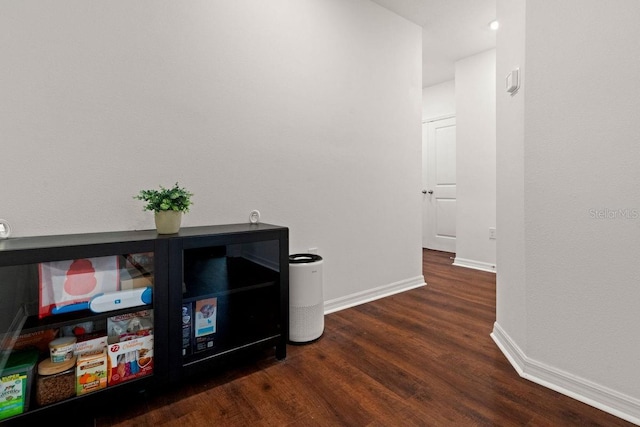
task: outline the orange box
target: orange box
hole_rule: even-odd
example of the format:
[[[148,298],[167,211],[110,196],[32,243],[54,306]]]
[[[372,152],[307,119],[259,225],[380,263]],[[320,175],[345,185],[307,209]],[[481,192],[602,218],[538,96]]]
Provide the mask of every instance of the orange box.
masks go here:
[[[108,369],[107,354],[106,348],[101,349],[103,350],[84,353],[77,356],[76,369],[76,393],[78,396],[102,389],[107,388],[107,373]]]

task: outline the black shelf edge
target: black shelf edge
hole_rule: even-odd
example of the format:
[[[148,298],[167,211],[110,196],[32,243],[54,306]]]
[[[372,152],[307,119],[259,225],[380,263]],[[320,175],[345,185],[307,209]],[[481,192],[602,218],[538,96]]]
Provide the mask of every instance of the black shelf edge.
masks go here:
[[[231,343],[226,345],[224,349],[213,349],[204,351],[197,354],[184,357],[183,367],[187,368],[218,358],[224,357],[239,351],[273,342],[274,344],[284,336],[280,333],[243,344]]]
[[[192,296],[193,292],[189,291],[188,293],[183,295],[183,302],[186,303],[194,302],[202,299],[219,297],[231,295],[271,287],[275,287],[278,282],[272,281],[262,283],[233,289],[231,290],[193,295]]]
[[[115,316],[140,311],[149,310],[153,310],[153,304],[147,304],[136,306],[105,312],[94,312],[90,310],[81,310],[74,312],[53,315],[40,318],[36,315],[27,316],[27,319],[21,329],[22,332],[35,332],[40,330],[57,329],[71,323],[79,323],[91,321],[102,320]]]

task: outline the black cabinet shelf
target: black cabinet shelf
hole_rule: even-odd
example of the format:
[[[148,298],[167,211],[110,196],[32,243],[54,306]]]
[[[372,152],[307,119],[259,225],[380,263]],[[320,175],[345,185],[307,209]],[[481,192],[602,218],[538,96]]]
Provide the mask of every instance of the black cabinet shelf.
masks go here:
[[[226,345],[214,348],[208,351],[204,351],[194,356],[186,356],[183,360],[183,369],[189,374],[193,372],[202,372],[202,368],[199,366],[204,362],[215,362],[221,358],[231,356],[237,352],[244,350],[244,349],[262,345],[276,345],[280,339],[280,334],[275,334],[270,336],[262,335],[257,335],[249,340],[237,340]]]
[[[278,282],[278,272],[243,258],[237,257],[217,257],[208,259],[200,259],[196,261],[185,262],[185,276],[184,280],[186,291],[183,295],[183,300],[193,300],[205,296],[220,296],[257,289],[262,287],[275,286]]]
[[[194,302],[200,300],[204,298],[212,298],[221,297],[238,293],[249,292],[259,289],[267,287],[276,287],[278,283],[274,282],[268,282],[255,285],[245,286],[241,288],[233,289],[227,291],[223,291],[211,293],[188,294],[183,297],[183,302]]]
[[[37,355],[37,362],[29,369],[24,381],[29,384],[28,411],[0,419],[0,423],[21,425],[33,418],[46,417],[47,412],[100,400],[107,396],[167,381],[167,325],[161,320],[167,318],[166,306],[168,285],[166,267],[168,263],[166,243],[158,244],[157,233],[148,231],[138,232],[120,232],[42,236],[0,240],[0,337],[3,356],[19,350]],[[37,398],[39,389],[38,364],[48,358],[48,340],[68,334],[63,330],[90,324],[92,329],[84,335],[78,336],[79,340],[98,338],[98,346],[107,344],[107,318],[151,309],[160,321],[153,324],[153,341],[149,343],[154,354],[153,371],[139,378],[130,377],[118,384],[114,383],[86,394],[66,393],[61,399],[38,404]],[[87,304],[92,297],[101,293],[128,289],[132,278],[125,270],[128,266],[126,260],[133,254],[152,254],[150,267],[153,271],[151,303],[134,304],[128,308],[97,312],[85,308],[62,313],[43,312],[45,295],[41,289],[48,289],[47,298],[57,306],[63,306],[80,298]],[[76,260],[90,260],[90,270],[55,270],[62,265],[72,264]],[[112,354],[105,349],[105,355],[99,364],[108,372],[108,359]],[[70,377],[75,383],[64,387],[77,387],[74,365]],[[111,263],[106,267],[95,259],[107,257]],[[83,276],[81,286],[67,284]],[[43,272],[43,265],[48,265],[50,276]]]
[[[230,224],[215,226],[183,227],[177,234],[159,235],[153,230],[95,233],[17,238],[0,240],[0,337],[5,345],[17,336],[39,334],[85,322],[103,325],[111,318],[148,310],[153,312],[153,371],[145,376],[114,384],[88,394],[76,396],[45,406],[39,406],[33,401],[36,390],[36,368],[31,379],[31,395],[28,412],[0,420],[1,424],[24,423],[31,416],[35,418],[57,408],[79,405],[150,387],[157,391],[189,376],[217,368],[217,362],[242,352],[265,346],[274,346],[277,359],[285,358],[288,332],[288,228],[267,224]],[[97,313],[89,309],[43,316],[38,314],[41,298],[39,294],[38,263],[101,257],[119,257],[119,269],[130,254],[152,254],[149,271],[140,270],[141,274],[152,274],[152,303]],[[185,355],[178,343],[183,336],[184,307],[191,309],[192,322],[188,337],[193,345]],[[207,302],[214,309],[215,317],[203,318],[203,306]],[[206,346],[197,349],[196,341],[201,338]],[[49,357],[42,351],[39,360]]]
[[[219,361],[245,350],[266,345],[275,345],[277,359],[286,357],[286,344],[288,336],[288,229],[266,224],[228,225],[215,234],[205,227],[180,231],[181,239],[171,239],[169,245],[170,258],[179,261],[170,272],[170,282],[181,283],[182,287],[172,286],[169,295],[170,308],[169,336],[182,340],[183,346],[170,350],[169,367],[170,380],[179,380],[185,376],[208,370]],[[199,310],[205,304],[216,308],[209,325]]]
[[[148,310],[153,309],[153,304],[148,304],[122,309],[99,313],[92,312],[91,310],[83,310],[46,317],[41,319],[36,316],[28,316],[21,329],[23,333],[31,332],[35,332],[46,329],[56,329],[72,323],[81,323],[91,321],[98,321],[105,320],[109,317],[116,316],[136,311]]]

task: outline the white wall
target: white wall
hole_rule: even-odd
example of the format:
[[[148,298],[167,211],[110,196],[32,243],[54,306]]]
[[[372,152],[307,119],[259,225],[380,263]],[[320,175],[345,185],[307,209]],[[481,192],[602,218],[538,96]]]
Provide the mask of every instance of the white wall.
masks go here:
[[[0,133],[2,153],[0,216],[10,222],[17,236],[154,228],[152,216],[132,196],[141,189],[172,185],[176,180],[195,193],[192,211],[184,217],[183,226],[246,222],[251,209],[260,209],[263,221],[290,227],[290,252],[299,252],[315,246],[325,259],[325,298],[340,307],[349,296],[370,297],[382,287],[400,288],[422,284],[420,197],[421,112],[421,28],[366,0],[236,0],[227,2],[150,0],[101,2],[81,0],[50,2],[27,0],[0,5],[0,58]]]
[[[439,84],[430,86],[423,88],[422,95],[422,116],[423,120],[435,119],[451,115],[455,115],[455,80],[451,80]]]
[[[495,272],[496,266],[495,240],[489,240],[489,227],[496,227],[496,106],[495,85],[496,50],[492,49],[457,61],[455,71],[456,136],[457,152],[456,166],[457,174],[457,209],[456,232],[456,251],[455,264]]]
[[[511,208],[525,231],[507,237],[499,227],[499,251],[498,314],[494,337],[522,375],[640,425],[640,382],[638,378],[640,343],[638,336],[640,288],[637,281],[640,276],[640,193],[636,187],[640,179],[640,122],[636,119],[640,106],[640,44],[634,42],[640,38],[640,3],[635,0],[569,0],[562,2],[542,0],[510,4],[513,0],[499,0],[499,18],[506,28],[510,16],[520,26],[525,5],[525,32],[506,44],[498,43],[499,55],[506,46],[505,57],[499,60],[498,76],[504,76],[522,57],[521,49],[524,41],[526,61],[525,79],[526,95],[516,102],[501,97],[498,120],[501,129],[498,146],[505,150],[499,158],[499,206],[506,216]],[[509,150],[516,168],[506,172]],[[503,266],[509,274],[502,278]],[[498,34],[499,39],[512,33]]]
[[[496,278],[496,310],[497,322],[526,351],[526,289],[524,281],[525,264],[524,157],[524,100],[527,88],[526,82],[525,51],[525,0],[499,1],[497,14],[500,18],[500,29],[497,35],[497,73],[496,80],[497,140],[496,144],[497,182],[496,222],[500,235],[496,242],[496,256],[501,265]],[[521,87],[513,96],[505,91],[505,76],[515,68],[519,68]]]

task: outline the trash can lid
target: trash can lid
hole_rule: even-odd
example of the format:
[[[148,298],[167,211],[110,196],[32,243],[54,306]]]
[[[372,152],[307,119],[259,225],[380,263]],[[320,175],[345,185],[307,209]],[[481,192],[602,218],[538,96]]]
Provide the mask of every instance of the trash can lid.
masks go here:
[[[289,262],[293,264],[306,263],[316,262],[322,260],[322,257],[316,254],[306,254],[302,253],[300,254],[293,254],[289,256]]]

